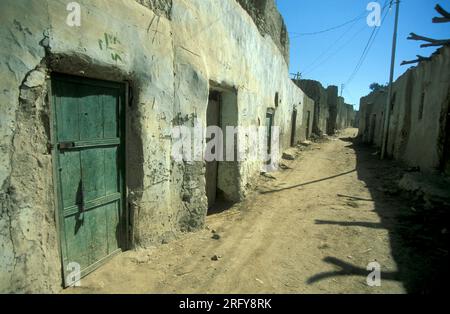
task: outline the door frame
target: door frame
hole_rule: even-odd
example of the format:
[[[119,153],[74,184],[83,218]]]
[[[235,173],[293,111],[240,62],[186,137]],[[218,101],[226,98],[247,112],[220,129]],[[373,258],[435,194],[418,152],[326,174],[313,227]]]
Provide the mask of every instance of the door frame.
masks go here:
[[[46,80],[48,93],[48,98],[50,114],[50,141],[49,146],[51,149],[52,165],[53,171],[52,175],[54,190],[55,216],[57,236],[60,257],[62,284],[63,288],[71,287],[67,283],[64,273],[66,265],[63,257],[67,255],[66,240],[64,230],[64,212],[62,209],[62,199],[59,174],[59,155],[57,147],[56,103],[52,85],[55,80],[62,80],[68,82],[85,83],[97,86],[109,88],[114,88],[119,90],[118,104],[119,116],[118,120],[120,136],[119,163],[120,194],[122,195],[122,200],[119,215],[120,227],[121,233],[119,237],[119,249],[115,252],[106,257],[101,259],[80,272],[80,279],[102,266],[114,256],[128,249],[130,241],[129,237],[130,221],[129,217],[128,198],[126,176],[126,138],[127,134],[126,115],[129,99],[128,95],[129,87],[129,82],[110,81],[101,79],[97,79],[57,72],[52,72]]]
[[[240,182],[241,174],[241,166],[239,160],[235,158],[238,156],[237,151],[238,144],[240,140],[236,134],[234,138],[234,161],[227,162],[226,142],[232,139],[227,139],[226,126],[239,127],[239,90],[235,87],[224,82],[218,83],[214,81],[209,81],[209,88],[208,103],[211,93],[218,93],[220,96],[219,125],[223,132],[223,161],[218,162],[217,182],[216,191],[218,192],[216,200],[216,204],[229,202],[232,203],[238,202],[242,200],[242,191]],[[225,184],[223,178],[229,178],[234,184]],[[203,111],[206,118],[208,108],[206,105],[206,109]],[[206,119],[204,125],[208,125]]]
[[[210,109],[211,104],[211,100],[217,102],[217,118],[218,122],[216,126],[222,129],[222,92],[213,89],[209,91],[207,108],[206,109],[206,127],[209,127],[208,122],[208,112]],[[217,196],[219,172],[219,163],[222,161],[215,160],[214,163],[215,180],[214,185],[215,194],[213,203],[209,198],[208,181],[208,167],[206,164],[205,179],[205,189],[208,202],[208,213],[214,207],[217,202]],[[205,142],[207,145],[207,140],[205,137]],[[217,153],[218,147],[215,147]],[[221,147],[222,151],[225,148]],[[207,164],[210,162],[204,162]],[[213,126],[215,125],[210,125]]]
[[[268,133],[268,138],[266,139],[267,145],[267,154],[270,155],[271,155],[272,151],[272,131],[274,126],[275,120],[275,109],[271,108],[268,108],[266,112],[266,126]],[[265,163],[269,166],[272,162],[272,160],[270,159]],[[267,125],[267,119],[269,119],[269,125]]]

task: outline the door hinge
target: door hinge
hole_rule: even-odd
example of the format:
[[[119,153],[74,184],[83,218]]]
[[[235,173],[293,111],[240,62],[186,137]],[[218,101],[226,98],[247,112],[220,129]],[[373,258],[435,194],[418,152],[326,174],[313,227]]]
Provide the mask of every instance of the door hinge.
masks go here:
[[[47,143],[47,152],[50,154],[54,148],[54,144],[52,143]]]

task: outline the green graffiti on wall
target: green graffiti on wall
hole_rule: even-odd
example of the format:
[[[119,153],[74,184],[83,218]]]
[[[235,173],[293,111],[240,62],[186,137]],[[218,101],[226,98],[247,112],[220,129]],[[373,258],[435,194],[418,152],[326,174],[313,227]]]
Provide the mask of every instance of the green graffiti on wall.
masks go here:
[[[104,32],[104,37],[98,40],[98,42],[100,50],[110,53],[111,58],[116,62],[119,61],[123,61],[122,56],[123,56],[123,52],[120,48],[121,44],[120,40],[115,36],[111,34],[105,33]]]

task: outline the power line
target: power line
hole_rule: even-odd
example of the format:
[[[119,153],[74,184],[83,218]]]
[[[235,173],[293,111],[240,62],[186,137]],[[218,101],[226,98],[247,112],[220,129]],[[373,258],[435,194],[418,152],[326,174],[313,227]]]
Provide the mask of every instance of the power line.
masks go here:
[[[317,62],[333,48],[348,32],[355,25],[359,19],[353,19],[353,24],[351,24],[349,28],[347,28],[339,38],[335,41],[324,51],[311,63],[306,67],[305,68],[302,72],[303,75],[313,72],[315,70],[320,67],[333,57],[340,51],[356,38],[356,36],[360,34],[367,26],[366,25],[356,32],[352,37],[336,50],[329,56],[317,65],[315,66],[316,62]],[[383,12],[388,5],[388,0],[386,0],[383,6],[382,10]],[[347,24],[349,23],[344,23]]]
[[[308,74],[314,71],[319,68],[335,56],[343,49],[355,39],[361,32],[365,30],[367,26],[365,25],[357,31],[352,37],[337,49],[320,63],[317,65],[311,68],[312,63],[311,65],[307,67],[310,70],[305,70],[302,75]],[[331,49],[327,49],[322,55],[323,55]],[[344,36],[340,36],[342,37],[338,39],[340,39]],[[347,32],[343,34],[347,34]]]
[[[311,72],[310,69],[313,68],[315,69],[314,65],[334,47],[348,32],[348,30],[350,30],[356,22],[353,24],[342,33],[340,37],[339,37],[326,49],[311,63],[306,67],[304,68],[303,73],[307,73]]]
[[[378,34],[380,29],[382,26],[375,28],[372,32],[360,58],[354,70],[345,84],[347,87],[354,78],[359,71],[363,64]],[[383,25],[389,11],[390,10],[387,10],[383,17],[382,21],[382,25]],[[392,0],[390,0],[391,5],[392,4]]]
[[[309,36],[316,35],[328,32],[339,29],[354,22],[356,22],[360,20],[365,18],[367,15],[367,10],[364,10],[361,14],[350,20],[341,24],[323,30],[312,32],[306,32],[302,33],[296,32],[288,32],[293,35],[295,35],[290,38],[293,39],[303,36]],[[383,10],[384,10],[386,6],[386,1],[384,7],[383,5]]]
[[[376,38],[376,36],[378,32],[378,28],[376,28],[371,34],[367,43],[363,51],[361,56],[358,61],[353,71],[344,85],[348,86],[352,80],[353,80],[366,58],[367,54],[371,47],[373,42],[372,39]]]
[[[378,27],[375,32],[372,33],[366,46],[354,70],[345,84],[347,86],[349,85],[356,76],[359,71],[364,63],[365,60],[373,44],[374,43],[379,31]]]
[[[290,32],[290,34],[296,35],[290,38],[293,39],[303,36],[308,36],[320,34],[332,31],[343,27],[354,22],[356,22],[366,17],[366,11],[363,12],[363,13],[352,19],[342,24],[323,30],[314,32],[298,33],[294,32]]]

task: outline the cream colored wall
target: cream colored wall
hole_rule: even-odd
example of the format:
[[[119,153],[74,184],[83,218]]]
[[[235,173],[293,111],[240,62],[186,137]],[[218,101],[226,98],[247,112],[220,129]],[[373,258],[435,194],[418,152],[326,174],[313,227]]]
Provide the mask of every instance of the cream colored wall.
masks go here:
[[[450,47],[443,47],[438,54],[433,56],[431,61],[423,62],[417,66],[411,68],[394,82],[393,89],[393,96],[395,93],[395,102],[391,112],[388,137],[387,153],[397,159],[402,160],[411,166],[417,167],[426,172],[438,171],[442,160],[445,123],[445,116],[448,112],[450,87]],[[383,121],[380,114],[385,111],[386,99],[386,93],[373,93],[361,99],[360,132],[364,141],[368,141],[367,135],[369,128],[366,124],[366,117],[377,114],[377,123],[375,135],[375,144],[381,147],[382,139],[382,129]],[[423,117],[419,119],[419,112],[422,102],[422,95],[424,95],[423,102]],[[372,108],[367,104],[373,104]]]
[[[280,151],[289,146],[292,110],[297,105],[298,121],[302,121],[304,93],[290,81],[285,59],[270,37],[262,37],[249,15],[233,0],[173,0],[171,21],[130,0],[79,0],[82,10],[81,27],[68,27],[66,1],[56,0],[47,1],[9,0],[0,2],[1,69],[0,116],[0,199],[2,210],[0,218],[0,292],[57,292],[61,286],[58,236],[55,222],[56,208],[53,200],[52,159],[47,147],[50,134],[46,124],[51,114],[47,100],[48,88],[46,80],[53,71],[86,77],[130,82],[134,97],[127,110],[127,175],[128,195],[133,224],[132,235],[134,245],[144,247],[170,241],[183,232],[196,230],[203,227],[206,211],[204,162],[176,163],[171,156],[173,141],[171,130],[174,125],[192,126],[195,119],[205,122],[206,108],[211,82],[236,90],[240,126],[256,126],[259,119],[263,125],[267,108],[276,107],[275,122],[282,130]],[[262,162],[246,161],[240,163],[238,178],[242,197],[246,195],[262,167]],[[277,91],[280,96],[279,104],[275,107],[274,98]]]

